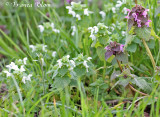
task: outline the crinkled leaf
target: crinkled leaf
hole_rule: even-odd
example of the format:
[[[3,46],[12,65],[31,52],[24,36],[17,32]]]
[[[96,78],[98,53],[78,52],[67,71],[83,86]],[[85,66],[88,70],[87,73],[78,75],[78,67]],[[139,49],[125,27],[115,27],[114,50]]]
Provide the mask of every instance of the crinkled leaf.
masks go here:
[[[77,76],[83,76],[86,72],[86,68],[85,67],[81,68],[79,67],[75,67],[74,70],[75,71]]]
[[[133,43],[129,45],[128,45],[126,49],[126,50],[131,52],[135,52],[137,48],[137,44]]]
[[[117,75],[120,75],[120,71],[114,71],[112,74],[110,80],[111,78],[111,81],[119,76]]]
[[[151,34],[151,28],[149,27],[140,27],[142,28],[136,27],[135,30],[136,35],[140,38],[145,39],[143,40],[149,41]]]
[[[128,63],[128,55],[124,53],[120,52],[122,53],[116,55],[115,58],[118,60],[123,62],[124,63]]]
[[[140,45],[141,47],[142,43],[141,39],[140,39],[136,36],[135,36],[133,42]]]
[[[141,89],[145,91],[146,92],[150,93],[152,90],[151,85],[150,87],[149,83],[145,82],[147,81],[141,78],[134,78],[134,80],[133,78],[131,82],[136,85]]]
[[[155,45],[155,40],[151,39],[147,42],[148,47],[152,49],[154,49]]]
[[[54,84],[55,88],[60,89],[62,89],[69,85],[70,81],[70,78],[68,77],[55,77]]]
[[[131,44],[134,39],[135,35],[127,35],[125,43],[125,48],[130,44]]]
[[[63,76],[68,72],[68,68],[64,67],[64,68],[59,69],[59,71],[58,71],[61,76]]]
[[[96,50],[97,54],[101,61],[104,61],[105,59],[105,54],[106,50],[102,47],[98,47]]]
[[[129,83],[131,79],[129,78],[125,79],[120,79],[118,84],[124,86],[122,87],[126,87]]]

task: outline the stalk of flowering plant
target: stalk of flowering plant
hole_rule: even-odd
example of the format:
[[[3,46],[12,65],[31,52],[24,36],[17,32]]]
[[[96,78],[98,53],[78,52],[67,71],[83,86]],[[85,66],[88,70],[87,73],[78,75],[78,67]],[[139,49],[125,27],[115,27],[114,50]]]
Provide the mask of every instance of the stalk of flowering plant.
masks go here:
[[[140,38],[141,38],[144,45],[152,63],[154,70],[156,65],[154,59],[148,46],[146,42],[147,41],[149,41],[151,34],[151,27],[150,29],[149,24],[152,21],[150,20],[149,20],[147,11],[148,13],[149,9],[146,9],[140,5],[136,5],[136,6],[131,9],[133,10],[127,9],[128,13],[129,12],[127,16],[125,18],[129,19],[128,20],[128,29],[130,32],[131,28],[133,29],[135,34]]]
[[[126,57],[126,55],[124,53],[124,47],[123,49],[124,45],[122,44],[120,44],[116,42],[110,42],[110,45],[106,46],[105,49],[107,50],[105,54],[105,59],[108,60],[111,56],[115,56],[115,58],[120,69],[123,74],[123,69],[121,65],[121,60],[123,63],[123,61]],[[142,94],[140,95],[148,96],[148,95],[144,93],[139,91],[136,89],[129,83],[126,87],[126,88],[130,88],[131,94],[133,90],[135,92]]]

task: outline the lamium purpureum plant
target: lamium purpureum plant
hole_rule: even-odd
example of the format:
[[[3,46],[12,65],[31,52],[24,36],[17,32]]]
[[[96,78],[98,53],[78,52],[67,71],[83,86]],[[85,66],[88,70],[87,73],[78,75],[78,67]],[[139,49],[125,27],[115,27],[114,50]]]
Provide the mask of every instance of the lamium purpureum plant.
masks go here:
[[[112,61],[114,58],[118,63],[119,65],[119,61],[125,63],[129,62],[128,61],[128,57],[126,53],[125,54],[123,47],[125,46],[122,44],[120,44],[116,42],[110,42],[110,44],[109,45],[105,47],[106,51],[105,56],[106,61]]]
[[[151,42],[152,38],[153,35],[155,38],[155,33],[152,33],[155,31],[152,31],[150,25],[149,27],[149,22],[150,24],[151,20],[149,20],[149,17],[147,11],[148,13],[149,9],[146,9],[140,5],[136,5],[136,6],[132,8],[132,10],[127,9],[128,13],[129,14],[125,17],[128,19],[128,33],[125,46],[126,48],[128,45],[128,43],[132,43],[130,42],[135,41],[134,38],[136,36],[143,42],[143,46],[144,45],[149,56],[152,63],[154,70],[156,65],[154,59],[148,46],[146,42]]]

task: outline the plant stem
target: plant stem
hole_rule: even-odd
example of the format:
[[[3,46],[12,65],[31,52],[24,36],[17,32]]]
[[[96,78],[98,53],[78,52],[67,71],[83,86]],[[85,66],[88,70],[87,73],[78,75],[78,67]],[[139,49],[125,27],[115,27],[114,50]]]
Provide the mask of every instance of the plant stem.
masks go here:
[[[143,38],[142,41],[145,47],[149,57],[150,57],[150,59],[152,63],[154,70],[156,66],[156,64],[153,57],[151,52],[147,44]]]
[[[103,80],[105,80],[106,68],[106,61],[104,59],[104,63],[103,74]]]
[[[118,65],[121,71],[122,73],[123,71],[121,64],[119,60],[117,60]]]
[[[131,89],[136,92],[140,93],[140,94],[145,96],[149,96],[149,95],[137,90],[138,89],[135,89],[130,83],[129,85],[130,89]]]
[[[138,89],[135,89],[130,83],[126,86],[129,86],[130,89],[135,92],[140,93],[140,94],[145,96],[149,96],[149,95],[137,90]],[[122,73],[123,71],[123,70],[119,60],[117,60],[118,65],[121,71]]]

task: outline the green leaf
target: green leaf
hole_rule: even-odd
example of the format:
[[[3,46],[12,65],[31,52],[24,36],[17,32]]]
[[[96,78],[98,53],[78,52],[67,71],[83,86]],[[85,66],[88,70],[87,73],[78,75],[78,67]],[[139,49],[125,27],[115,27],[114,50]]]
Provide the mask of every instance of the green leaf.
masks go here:
[[[79,68],[81,67],[75,67],[74,70],[75,71],[77,76],[81,76],[85,75],[86,71],[86,68],[85,67]]]
[[[69,85],[70,81],[70,78],[68,77],[55,77],[54,86],[58,89],[62,89]]]
[[[134,39],[135,35],[127,35],[125,44],[125,48],[130,44],[131,44]]]
[[[105,54],[106,50],[102,47],[98,47],[96,50],[97,54],[101,61],[104,61],[105,59]]]
[[[142,45],[142,41],[136,36],[135,35],[133,42],[140,45],[141,46]]]
[[[118,75],[120,75],[120,71],[114,71],[112,74],[110,80],[111,78],[111,81],[116,78],[117,78]]]
[[[59,71],[58,71],[61,76],[63,76],[68,72],[68,68],[66,67],[59,69]]]
[[[100,44],[105,45],[106,45],[108,41],[108,37],[99,37],[98,40],[100,43]]]
[[[153,37],[158,39],[159,41],[160,39],[160,37],[157,35],[156,34],[154,30],[152,28],[151,30],[151,36],[153,36]]]
[[[142,28],[136,27],[135,30],[136,35],[140,38],[142,39],[142,37],[145,41],[149,41],[151,34],[151,28],[149,27],[140,27]]]
[[[107,59],[107,62],[111,63],[115,56],[116,55],[113,55]]]
[[[122,61],[124,63],[128,63],[128,55],[123,53],[119,53],[121,54],[118,54],[114,57],[120,61]]]
[[[151,39],[147,42],[148,47],[152,49],[154,49],[155,45],[155,40]]]
[[[126,49],[126,50],[131,52],[135,52],[137,48],[137,44],[133,43],[129,45],[128,45]]]
[[[141,78],[134,78],[134,80],[133,78],[131,82],[136,85],[141,89],[145,91],[146,92],[150,93],[152,90],[151,85],[150,87],[149,83],[145,82],[147,81]]]

